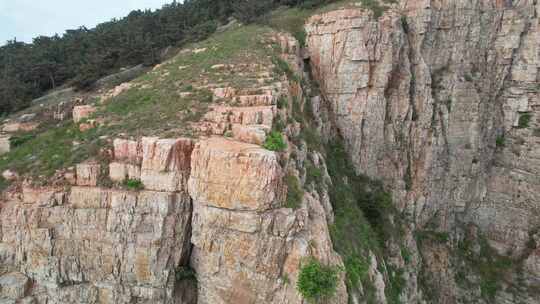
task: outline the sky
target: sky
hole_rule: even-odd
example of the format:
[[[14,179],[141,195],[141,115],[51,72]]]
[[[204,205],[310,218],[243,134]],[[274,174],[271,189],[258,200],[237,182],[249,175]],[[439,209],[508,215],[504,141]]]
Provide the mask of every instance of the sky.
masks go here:
[[[0,45],[16,37],[18,41],[31,42],[34,37],[41,35],[51,36],[57,33],[61,35],[68,29],[74,29],[83,25],[90,29],[99,23],[108,21],[114,18],[118,18],[126,16],[131,10],[148,8],[153,9],[160,8],[164,4],[173,2],[170,0],[0,0]]]

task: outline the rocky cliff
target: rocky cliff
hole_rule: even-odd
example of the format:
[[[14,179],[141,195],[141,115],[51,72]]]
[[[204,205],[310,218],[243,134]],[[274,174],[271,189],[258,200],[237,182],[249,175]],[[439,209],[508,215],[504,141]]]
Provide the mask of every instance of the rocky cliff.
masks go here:
[[[494,296],[487,302],[514,303],[535,303],[539,300],[538,243],[540,185],[539,98],[539,3],[535,1],[401,1],[375,20],[364,11],[351,8],[334,11],[312,17],[307,26],[309,55],[315,76],[334,116],[334,121],[343,137],[357,171],[382,180],[391,188],[395,204],[410,222],[409,227],[417,235],[433,234],[445,236],[440,243],[416,237],[417,252],[421,257],[423,276],[427,276],[430,288],[436,288],[437,303],[452,303],[464,301],[480,301],[473,295]],[[487,265],[477,268],[482,263],[498,263],[494,260],[506,265]],[[480,290],[461,292],[461,288],[469,289],[472,285]],[[477,273],[469,275],[470,266]],[[489,262],[479,261],[488,257]]]
[[[265,30],[247,30],[259,43],[236,52],[224,41],[182,51],[178,58],[157,67],[142,79],[104,93],[100,103],[76,107],[72,113],[79,129],[104,141],[96,155],[72,168],[58,169],[52,181],[41,186],[11,171],[4,176],[14,181],[0,203],[0,303],[204,303],[467,303],[538,303],[540,296],[540,193],[539,4],[535,1],[386,1],[385,6],[349,3],[312,12],[305,26],[305,47],[289,34]],[[298,288],[303,267],[313,260],[336,271],[333,293],[312,298]],[[246,31],[232,29],[229,38],[234,44]],[[154,87],[162,101],[146,103]],[[99,133],[104,127],[121,131],[112,135]],[[187,99],[191,108],[178,106]]]

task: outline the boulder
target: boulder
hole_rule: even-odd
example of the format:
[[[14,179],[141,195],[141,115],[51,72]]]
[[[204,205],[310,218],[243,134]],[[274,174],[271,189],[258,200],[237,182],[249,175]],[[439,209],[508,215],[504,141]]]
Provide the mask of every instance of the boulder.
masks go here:
[[[202,141],[197,144],[192,156],[192,173],[189,180],[189,192],[194,199],[201,204],[223,209],[261,211],[267,210],[281,204],[284,196],[284,188],[282,182],[283,173],[276,154],[253,144],[242,143],[222,138],[212,138]]]
[[[76,169],[77,185],[80,186],[96,186],[101,172],[101,165],[97,163],[84,163],[76,165]]]
[[[173,139],[161,139],[148,137],[141,140],[142,152],[141,179],[146,189],[158,191],[185,191],[187,188],[187,181],[189,177],[191,162],[191,154],[194,147],[194,142],[190,139],[185,138]]]
[[[0,136],[0,155],[8,153],[11,149],[10,136]]]

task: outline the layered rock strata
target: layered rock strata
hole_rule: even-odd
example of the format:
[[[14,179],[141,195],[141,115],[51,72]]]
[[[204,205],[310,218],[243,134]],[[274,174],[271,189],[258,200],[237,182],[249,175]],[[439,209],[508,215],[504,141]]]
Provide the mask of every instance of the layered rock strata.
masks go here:
[[[517,263],[526,262],[524,285],[530,287],[539,283],[540,274],[533,265],[540,254],[539,246],[529,246],[540,226],[539,204],[540,200],[540,143],[538,135],[540,109],[538,84],[540,63],[538,33],[538,13],[540,5],[537,1],[400,1],[376,20],[369,11],[356,8],[343,9],[314,16],[307,23],[307,41],[311,64],[316,79],[320,82],[323,96],[334,116],[333,120],[344,138],[357,171],[382,180],[392,189],[394,201],[400,209],[407,213],[414,224],[411,229],[418,231],[428,229],[451,234],[453,246],[420,247],[428,270],[437,279],[433,282],[440,290],[440,303],[454,303],[463,295],[454,283],[455,269],[460,262],[452,262],[451,253],[465,237],[469,224],[479,228],[476,238],[485,237],[497,254],[511,257]],[[521,275],[515,272],[495,301],[503,303],[535,303],[539,296],[521,290],[517,295],[509,289]]]

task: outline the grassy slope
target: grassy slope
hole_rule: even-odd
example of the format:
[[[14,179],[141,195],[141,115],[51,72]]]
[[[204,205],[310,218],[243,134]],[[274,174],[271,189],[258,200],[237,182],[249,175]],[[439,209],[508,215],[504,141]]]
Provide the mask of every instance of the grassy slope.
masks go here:
[[[261,42],[264,35],[270,33],[270,29],[262,26],[244,26],[216,34],[204,41],[187,47],[191,49],[207,49],[198,53],[188,51],[184,52],[150,72],[143,75],[132,82],[132,88],[98,106],[98,111],[94,116],[104,120],[104,124],[97,128],[83,133],[78,130],[78,126],[70,121],[45,123],[35,131],[16,134],[21,139],[16,147],[12,147],[12,151],[0,158],[0,172],[10,168],[22,175],[33,177],[39,183],[44,183],[59,169],[68,167],[97,155],[99,148],[107,145],[107,139],[120,135],[146,136],[157,135],[162,137],[181,136],[192,136],[193,132],[190,127],[190,122],[198,121],[207,110],[212,98],[210,91],[204,85],[215,83],[243,88],[255,85],[257,80],[249,72],[236,75],[210,68],[217,64],[271,64],[269,49]],[[0,179],[0,185],[5,186],[6,182]],[[188,91],[191,96],[180,95]]]

